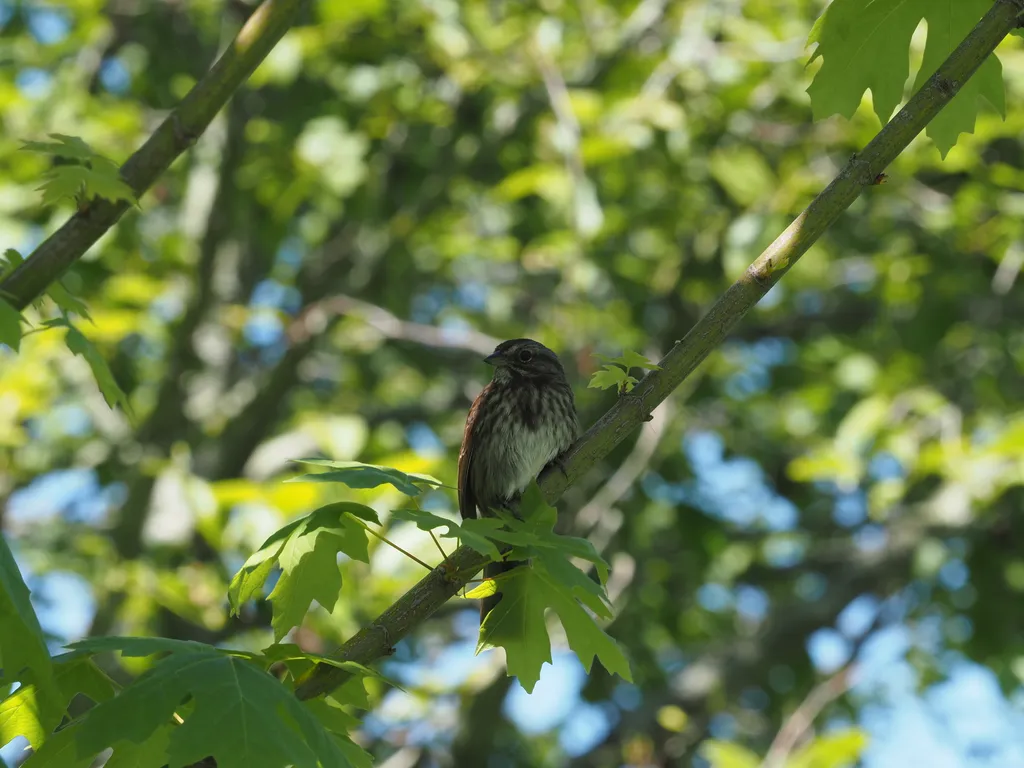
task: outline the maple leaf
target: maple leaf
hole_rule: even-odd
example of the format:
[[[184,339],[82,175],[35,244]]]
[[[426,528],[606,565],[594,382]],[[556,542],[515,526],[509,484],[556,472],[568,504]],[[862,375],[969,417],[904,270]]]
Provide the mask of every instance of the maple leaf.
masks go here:
[[[637,380],[628,374],[627,371],[617,365],[609,365],[605,364],[602,369],[593,374],[588,384],[588,388],[595,388],[606,389],[614,387],[620,390],[624,389],[629,392]]]
[[[36,710],[38,719],[44,723],[59,722],[64,710],[64,702],[55,678],[53,666],[39,623],[30,601],[30,594],[6,541],[0,536],[0,667],[3,671],[3,683],[9,684],[17,680],[34,686],[33,706]]]
[[[282,573],[269,597],[273,607],[272,625],[279,641],[292,627],[299,625],[314,600],[331,613],[341,592],[342,577],[338,562],[339,552],[362,562],[369,562],[367,535],[363,527],[349,517],[351,501],[325,506],[275,532],[254,555],[249,558],[229,585],[229,599],[233,613],[237,614],[242,604],[256,595],[276,565],[281,567]]]
[[[909,48],[913,33],[922,19],[928,24],[924,57],[914,85],[915,90],[921,87],[992,5],[990,0],[959,0],[955,2],[936,2],[932,0],[833,0],[811,30],[807,43],[817,45],[810,61],[821,57],[823,63],[808,89],[815,120],[838,114],[850,118],[858,107],[865,91],[870,89],[875,112],[881,122],[885,124],[903,98],[904,86],[909,74]],[[994,55],[987,58],[954,98],[929,124],[926,130],[944,157],[962,132],[973,132],[980,95],[1003,115],[1004,111],[1004,88],[998,59]]]
[[[99,156],[82,138],[56,133],[48,135],[57,141],[51,142],[24,141],[21,149],[68,159],[86,161]]]
[[[391,511],[393,519],[404,520],[414,523],[420,530],[428,531],[444,527],[448,531],[441,534],[442,538],[452,538],[495,560],[500,559],[500,554],[494,543],[489,538],[484,528],[495,529],[501,526],[499,521],[488,519],[479,520],[475,519],[463,521],[462,525],[454,521],[423,510],[404,508]]]
[[[577,600],[572,590],[547,568],[545,560],[535,560],[528,566],[516,569],[501,581],[502,600],[488,614],[481,629],[477,652],[493,647],[505,648],[508,673],[516,676],[525,690],[530,693],[539,679],[542,664],[551,662],[550,638],[546,627],[545,614],[547,609],[554,609],[566,633],[569,644],[589,674],[595,657],[608,670],[631,682],[632,678],[628,661],[618,644],[602,630]]]
[[[89,173],[89,169],[81,165],[62,165],[51,170],[43,176],[44,184],[37,189],[43,191],[42,205],[56,205],[66,198],[76,203],[84,196]]]
[[[553,529],[557,519],[557,511],[545,502],[537,483],[533,482],[522,495],[519,508],[520,518],[502,513],[503,530],[491,534],[492,538],[515,546],[510,558],[529,558],[529,564],[511,571],[491,590],[502,593],[502,598],[481,626],[477,652],[492,647],[504,647],[506,654],[508,673],[516,676],[529,693],[538,680],[543,663],[551,661],[550,642],[545,623],[545,611],[552,608],[561,621],[570,645],[589,673],[595,658],[609,671],[631,681],[629,664],[619,645],[601,629],[585,607],[601,618],[611,618],[612,611],[603,587],[572,564],[569,557],[581,557],[595,563],[602,583],[607,579],[608,567],[589,541],[556,534]]]
[[[163,756],[164,764],[187,765],[212,754],[220,768],[280,768],[289,764],[301,768],[348,768],[352,765],[333,737],[281,682],[249,661],[209,648],[201,652],[171,653],[116,696],[88,711],[75,734],[79,755],[94,755],[120,741],[143,745],[177,713],[181,717],[181,704],[188,696],[195,705],[182,724],[171,731]]]
[[[42,745],[60,722],[63,713],[48,712],[38,705],[39,688],[35,683],[25,683],[0,703],[0,743],[7,743],[18,735],[23,736],[36,750]],[[82,693],[98,703],[112,697],[115,691],[113,683],[91,660],[78,653],[70,653],[54,659],[54,678],[59,692],[61,705],[64,711],[77,693]]]
[[[0,343],[5,344],[16,352],[19,350],[21,337],[21,314],[16,308],[0,297]]]
[[[411,474],[392,468],[351,461],[347,462],[322,459],[295,459],[297,463],[328,467],[334,471],[312,474],[307,474],[291,478],[285,482],[337,482],[354,489],[371,489],[386,484],[390,484],[407,496],[416,497],[423,492],[415,483],[421,483],[434,486],[443,486],[439,481],[427,475]]]
[[[66,345],[73,354],[80,355],[85,359],[91,370],[104,399],[110,407],[120,406],[125,413],[131,418],[133,413],[130,403],[126,395],[117,383],[107,363],[95,345],[77,329],[69,325],[65,340]]]

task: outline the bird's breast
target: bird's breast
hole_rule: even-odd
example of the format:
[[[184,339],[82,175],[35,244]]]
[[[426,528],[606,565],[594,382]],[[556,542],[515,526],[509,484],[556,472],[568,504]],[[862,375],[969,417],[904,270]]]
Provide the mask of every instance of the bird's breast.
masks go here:
[[[549,402],[533,410],[534,418],[529,420],[517,418],[511,413],[507,419],[503,431],[506,438],[500,450],[503,455],[503,464],[507,474],[501,478],[501,493],[505,498],[509,498],[525,489],[544,467],[571,445],[575,435],[575,417],[570,418],[559,408],[550,407],[555,404]]]

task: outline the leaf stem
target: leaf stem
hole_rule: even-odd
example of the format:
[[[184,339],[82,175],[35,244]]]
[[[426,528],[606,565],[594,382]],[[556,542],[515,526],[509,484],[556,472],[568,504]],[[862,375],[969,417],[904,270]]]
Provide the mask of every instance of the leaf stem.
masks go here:
[[[350,513],[346,512],[345,514],[361,526],[370,534],[390,546],[429,571],[433,571],[434,567],[430,565],[390,540],[382,534],[372,529],[363,521]]]
[[[437,537],[433,534],[432,530],[427,531],[435,544],[441,555],[443,559],[447,559],[447,555],[443,549]]]

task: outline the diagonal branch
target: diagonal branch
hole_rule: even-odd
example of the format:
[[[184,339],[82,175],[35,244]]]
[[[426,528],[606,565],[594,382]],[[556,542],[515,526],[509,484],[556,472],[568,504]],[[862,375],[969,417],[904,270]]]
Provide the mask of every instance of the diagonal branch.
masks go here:
[[[574,480],[591,468],[649,416],[655,407],[677,388],[826,230],[908,145],[955,95],[993,50],[1018,24],[1024,0],[997,0],[991,9],[905,106],[785,230],[672,349],[660,362],[661,370],[650,372],[630,394],[626,395],[571,448],[564,463],[564,471],[545,472],[538,481],[548,503],[554,503]],[[336,659],[368,664],[393,652],[394,644],[451,598],[485,562],[486,558],[464,545],[377,618],[351,638],[333,655]],[[321,664],[299,682],[296,693],[300,699],[310,699],[332,690],[349,677],[344,670]]]
[[[241,83],[247,79],[295,21],[304,0],[266,0],[250,17],[213,67],[194,87],[142,146],[122,166],[120,174],[137,195],[141,196],[181,153],[185,151],[207,127]],[[20,311],[41,295],[45,289],[88,250],[130,208],[128,203],[96,199],[85,209],[75,214],[47,239],[0,284],[0,291]]]

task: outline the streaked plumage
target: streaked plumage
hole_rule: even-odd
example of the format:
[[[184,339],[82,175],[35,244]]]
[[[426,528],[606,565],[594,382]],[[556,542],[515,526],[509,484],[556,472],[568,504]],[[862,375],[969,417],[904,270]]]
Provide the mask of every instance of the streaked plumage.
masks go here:
[[[494,378],[479,394],[469,411],[459,458],[459,506],[463,518],[489,514],[487,510],[505,505],[517,498],[542,469],[560,455],[575,441],[579,430],[573,394],[560,362],[554,352],[538,342],[528,339],[515,339],[501,343],[485,361],[495,366]],[[485,567],[484,576],[491,577],[516,567],[517,563],[492,563]],[[481,602],[481,621],[500,599],[499,593]]]

